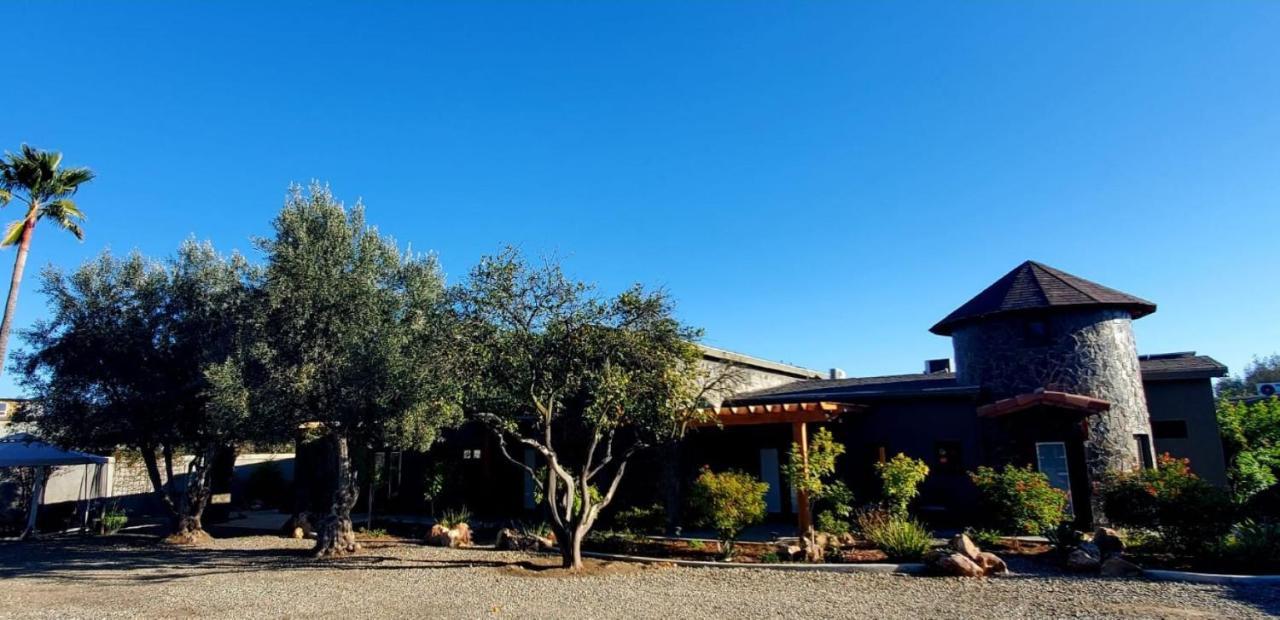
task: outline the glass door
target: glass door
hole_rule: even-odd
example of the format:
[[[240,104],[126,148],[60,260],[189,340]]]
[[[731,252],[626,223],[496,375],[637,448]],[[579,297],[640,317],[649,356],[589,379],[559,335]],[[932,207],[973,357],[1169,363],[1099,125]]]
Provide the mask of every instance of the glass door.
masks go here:
[[[1067,509],[1070,514],[1074,514],[1071,498],[1071,487],[1066,447],[1064,442],[1043,442],[1036,444],[1037,464],[1039,471],[1045,474],[1048,478],[1050,485],[1065,492],[1068,500]]]

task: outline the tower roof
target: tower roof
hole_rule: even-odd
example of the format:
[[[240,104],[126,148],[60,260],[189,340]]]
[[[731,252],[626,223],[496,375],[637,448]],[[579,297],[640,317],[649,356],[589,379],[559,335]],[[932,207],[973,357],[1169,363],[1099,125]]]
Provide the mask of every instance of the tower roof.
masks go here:
[[[961,323],[1001,314],[1049,309],[1092,306],[1117,308],[1126,310],[1136,319],[1152,313],[1157,309],[1154,303],[1101,285],[1033,261],[1025,261],[929,329],[935,334],[948,335]]]

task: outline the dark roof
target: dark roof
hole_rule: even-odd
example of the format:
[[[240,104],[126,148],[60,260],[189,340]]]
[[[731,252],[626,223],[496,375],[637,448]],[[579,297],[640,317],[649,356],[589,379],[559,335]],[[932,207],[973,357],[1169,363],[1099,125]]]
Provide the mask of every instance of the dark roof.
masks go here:
[[[798,381],[778,386],[738,394],[726,400],[725,405],[758,404],[790,400],[825,401],[857,400],[908,397],[953,396],[978,393],[980,387],[959,384],[953,371],[925,374],[912,374],[854,378]],[[1220,377],[1226,374],[1227,368],[1209,356],[1198,356],[1193,352],[1139,356],[1143,381],[1153,381]]]
[[[1054,308],[1089,306],[1107,306],[1128,310],[1135,319],[1150,314],[1157,308],[1154,303],[1098,284],[1033,261],[1027,261],[1018,266],[950,314],[929,330],[935,334],[948,335],[961,323],[1000,314]]]
[[[1210,356],[1197,355],[1192,351],[1186,352],[1147,355],[1139,356],[1144,381],[1209,378],[1226,376],[1228,368]]]

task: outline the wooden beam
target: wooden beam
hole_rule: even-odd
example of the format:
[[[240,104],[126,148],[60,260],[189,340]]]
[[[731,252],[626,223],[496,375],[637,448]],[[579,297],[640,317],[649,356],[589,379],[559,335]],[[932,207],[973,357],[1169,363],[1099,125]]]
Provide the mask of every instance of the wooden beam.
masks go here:
[[[798,536],[802,538],[807,535],[812,526],[812,520],[810,512],[809,499],[806,489],[800,488],[796,492],[797,502],[798,526],[799,530]],[[801,466],[804,478],[808,476],[808,457],[807,424],[803,422],[795,422],[792,424],[793,440],[794,444],[798,447],[801,458]]]
[[[707,419],[691,424],[696,428],[701,427],[808,422],[829,422],[846,412],[862,409],[858,406],[827,402],[794,403],[728,406],[703,410]]]

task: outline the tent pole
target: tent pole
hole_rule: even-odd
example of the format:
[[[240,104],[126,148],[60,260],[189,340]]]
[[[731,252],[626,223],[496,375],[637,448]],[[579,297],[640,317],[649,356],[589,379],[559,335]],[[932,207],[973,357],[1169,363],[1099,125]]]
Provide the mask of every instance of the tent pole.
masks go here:
[[[44,466],[36,466],[31,499],[31,504],[28,519],[27,526],[20,538],[24,540],[34,535],[35,533],[38,508],[43,494],[45,482]]]

